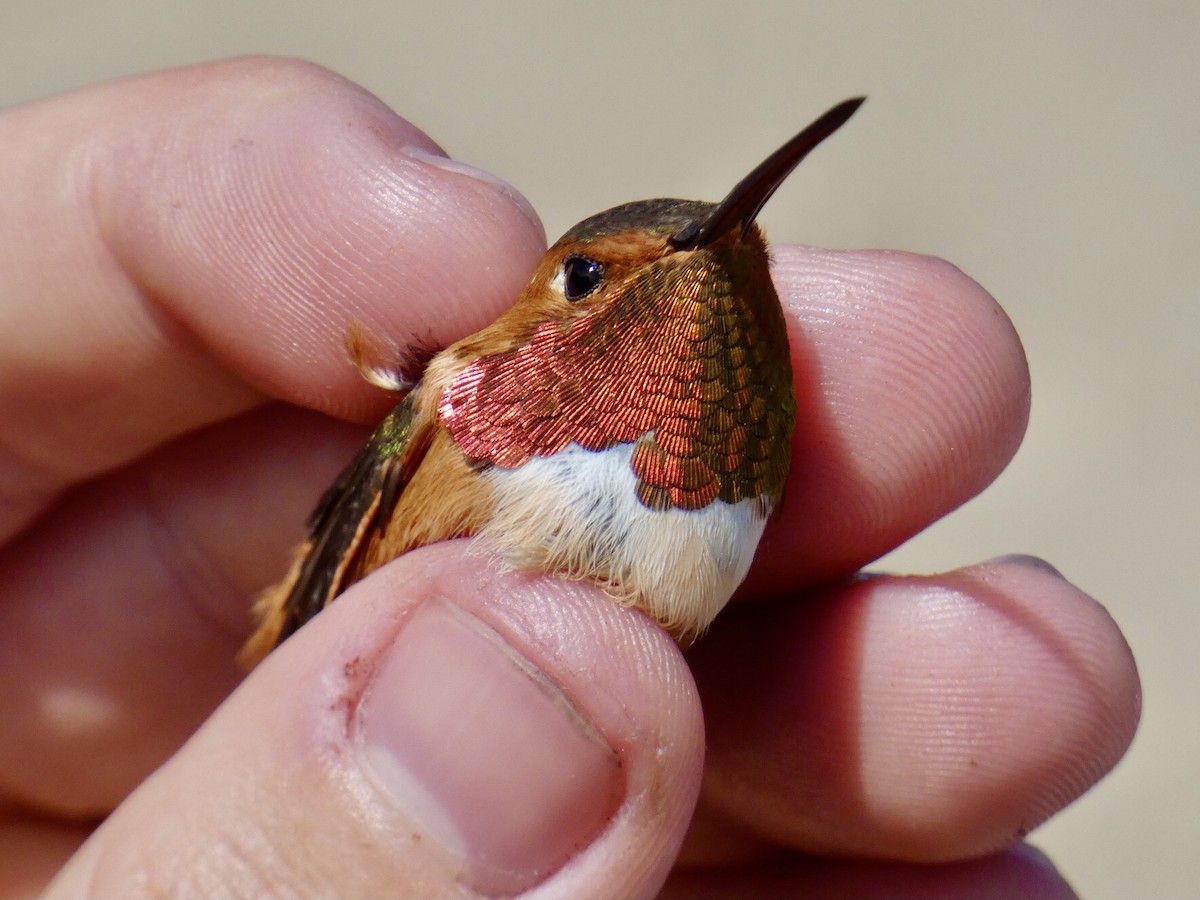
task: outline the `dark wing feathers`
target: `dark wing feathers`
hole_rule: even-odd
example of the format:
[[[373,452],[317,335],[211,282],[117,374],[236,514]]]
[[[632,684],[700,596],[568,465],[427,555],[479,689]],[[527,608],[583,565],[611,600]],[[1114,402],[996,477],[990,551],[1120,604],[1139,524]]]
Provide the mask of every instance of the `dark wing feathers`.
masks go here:
[[[251,665],[301,627],[348,586],[347,573],[352,572],[358,556],[376,532],[386,527],[390,512],[428,447],[428,435],[415,434],[416,407],[414,391],[384,420],[324,495],[309,519],[309,538],[301,548],[286,580],[263,595],[256,606],[261,625],[242,653],[243,660]]]

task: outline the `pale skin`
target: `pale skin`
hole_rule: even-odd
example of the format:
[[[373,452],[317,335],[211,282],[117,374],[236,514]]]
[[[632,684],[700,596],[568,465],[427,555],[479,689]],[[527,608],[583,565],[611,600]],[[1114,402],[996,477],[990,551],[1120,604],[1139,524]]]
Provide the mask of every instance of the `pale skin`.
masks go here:
[[[0,272],[0,538],[0,896],[24,896],[55,878],[47,896],[472,896],[498,892],[540,898],[640,896],[994,896],[1016,882],[1043,896],[1072,896],[1066,880],[1021,837],[1106,774],[1136,730],[1141,695],[1131,652],[1103,608],[1042,563],[1013,557],[925,577],[850,578],[858,568],[986,487],[1017,449],[1027,417],[1029,388],[1023,353],[1008,320],[979,285],[941,261],[908,255],[776,247],[774,273],[790,323],[800,411],[789,492],[737,600],[687,655],[644,615],[618,607],[592,586],[500,573],[460,542],[417,551],[361,582],[247,677],[234,664],[255,592],[279,576],[309,508],[390,402],[347,364],[340,337],[352,317],[373,331],[449,342],[486,324],[516,295],[545,245],[540,223],[511,187],[445,162],[434,142],[355,87],[316,67],[275,60],[245,60],[115,82],[0,115]],[[405,722],[432,709],[422,660],[463,676],[526,742],[507,755],[473,722],[451,746],[413,750]],[[424,751],[470,769],[484,794],[461,842],[423,809],[378,753],[427,773]],[[553,798],[521,769],[531,754],[542,771],[593,772],[589,787],[550,832],[567,835],[570,852],[496,843],[520,815],[535,835]]]

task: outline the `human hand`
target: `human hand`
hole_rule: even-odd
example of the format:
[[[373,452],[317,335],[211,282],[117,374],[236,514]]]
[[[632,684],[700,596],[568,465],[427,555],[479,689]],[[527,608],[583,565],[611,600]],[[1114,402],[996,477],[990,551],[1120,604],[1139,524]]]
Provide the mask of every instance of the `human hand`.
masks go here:
[[[251,596],[279,575],[310,507],[362,438],[387,405],[344,360],[340,334],[351,317],[374,333],[450,340],[486,324],[515,296],[544,245],[540,224],[510,188],[439,158],[435,144],[357,89],[312,66],[246,59],[107,85],[7,112],[1,117],[6,328],[0,329],[0,655],[1,889],[18,896],[49,876],[101,816],[109,816],[60,873],[48,896],[473,896],[604,897],[653,895],[683,852],[665,891],[670,897],[812,893],[980,896],[1015,877],[1065,896],[1068,888],[1033,852],[1009,847],[1110,769],[1130,741],[1138,713],[1137,677],[1128,650],[1103,610],[1045,567],[1010,559],[925,578],[850,579],[852,572],[983,488],[1016,451],[1029,398],[1024,359],[1008,321],[981,289],[942,262],[905,255],[776,248],[776,279],[792,322],[800,413],[789,493],[739,599],[686,657],[647,617],[616,606],[592,586],[498,573],[455,542],[411,553],[357,585],[241,682],[232,658],[248,631]]]

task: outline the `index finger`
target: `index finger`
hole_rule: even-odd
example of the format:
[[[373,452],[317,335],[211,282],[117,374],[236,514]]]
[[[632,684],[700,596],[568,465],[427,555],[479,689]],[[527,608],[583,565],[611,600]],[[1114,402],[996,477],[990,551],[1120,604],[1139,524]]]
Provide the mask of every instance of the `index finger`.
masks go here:
[[[340,337],[352,318],[374,333],[444,342],[486,323],[514,297],[545,242],[541,227],[527,203],[500,181],[444,159],[437,145],[361,89],[315,66],[282,60],[246,59],[115,82],[6,112],[0,119],[0,186],[7,200],[0,224],[0,268],[10,274],[0,314],[0,492],[7,500],[0,535],[14,532],[64,486],[125,464],[169,439],[260,404],[268,396],[349,418],[370,418],[384,402],[346,363]]]

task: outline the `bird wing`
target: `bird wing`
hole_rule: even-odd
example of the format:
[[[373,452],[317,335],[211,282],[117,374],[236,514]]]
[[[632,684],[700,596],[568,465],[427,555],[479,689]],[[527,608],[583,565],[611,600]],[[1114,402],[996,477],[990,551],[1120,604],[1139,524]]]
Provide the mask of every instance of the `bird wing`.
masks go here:
[[[240,653],[240,661],[250,668],[333,600],[353,580],[346,577],[354,571],[357,558],[372,536],[386,526],[388,515],[429,446],[432,429],[429,423],[420,421],[415,404],[415,390],[384,420],[324,495],[308,521],[309,537],[298,549],[287,577],[261,595],[253,607],[259,626]]]

